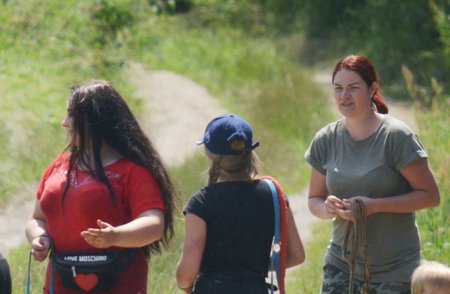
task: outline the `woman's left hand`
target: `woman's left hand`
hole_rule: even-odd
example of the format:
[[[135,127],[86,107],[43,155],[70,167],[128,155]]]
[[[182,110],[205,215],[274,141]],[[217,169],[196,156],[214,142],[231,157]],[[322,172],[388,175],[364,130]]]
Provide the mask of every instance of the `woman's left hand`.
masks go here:
[[[81,235],[89,245],[98,248],[106,248],[110,247],[114,245],[114,241],[116,237],[115,228],[111,225],[99,219],[97,220],[97,224],[99,228],[90,228],[85,231],[81,231]]]
[[[375,200],[371,198],[364,196],[355,196],[355,197],[344,199],[344,208],[338,211],[338,216],[346,220],[353,221],[354,219],[352,208],[352,204],[351,200],[356,199],[358,199],[362,201],[365,207],[366,217],[372,214],[371,209],[373,205]]]

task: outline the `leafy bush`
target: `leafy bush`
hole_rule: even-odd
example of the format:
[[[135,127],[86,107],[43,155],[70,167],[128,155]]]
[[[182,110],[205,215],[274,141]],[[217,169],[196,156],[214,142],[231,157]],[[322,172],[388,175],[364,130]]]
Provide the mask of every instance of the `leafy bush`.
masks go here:
[[[440,35],[440,39],[444,47],[444,54],[446,61],[447,67],[450,67],[450,3],[442,1],[430,1],[430,4],[437,30],[438,30]],[[441,2],[439,4],[436,2]]]
[[[89,11],[92,20],[95,25],[95,41],[100,47],[104,47],[109,42],[115,42],[120,31],[133,23],[133,15],[130,11],[130,1],[119,1],[99,0],[93,2]]]
[[[187,12],[191,9],[192,4],[190,0],[149,0],[149,4],[153,11],[159,14],[163,13],[167,13],[171,14]]]
[[[432,10],[428,0],[420,0],[414,1],[414,5],[407,1],[397,0],[370,0],[362,1],[358,0],[344,1],[310,0],[300,0],[303,4],[303,19],[308,41],[305,42],[305,50],[299,54],[308,54],[312,56],[311,60],[317,60],[314,56],[320,57],[325,53],[317,54],[324,51],[331,56],[352,54],[362,54],[368,56],[376,65],[382,81],[388,91],[395,92],[395,96],[405,98],[404,89],[395,85],[401,85],[402,80],[401,65],[405,63],[416,75],[416,79],[419,84],[425,84],[429,82],[429,76],[434,77],[439,81],[444,81],[450,73],[450,68],[442,66],[442,62],[444,49],[441,42],[438,29],[433,20]],[[308,49],[308,44],[314,45],[319,42],[315,47]],[[443,33],[446,28],[442,28]]]
[[[193,0],[193,19],[199,22],[201,26],[229,26],[246,31],[246,33],[263,34],[272,33],[283,34],[290,33],[299,29],[299,16],[301,9],[301,5],[298,1],[284,0],[273,1],[267,0]]]

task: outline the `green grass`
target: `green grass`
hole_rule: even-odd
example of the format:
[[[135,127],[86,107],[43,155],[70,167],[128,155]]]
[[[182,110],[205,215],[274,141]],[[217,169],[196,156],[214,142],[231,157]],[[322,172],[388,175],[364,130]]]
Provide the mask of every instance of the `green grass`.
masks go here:
[[[306,258],[304,264],[289,271],[286,280],[286,292],[289,293],[315,294],[320,292],[322,273],[323,259],[326,252],[326,247],[331,237],[332,221],[320,221],[313,224],[312,233],[313,238],[309,243],[305,245]],[[299,224],[299,228],[301,229],[301,224]]]
[[[450,179],[448,175],[450,168],[450,107],[448,99],[443,99],[439,101],[435,101],[434,107],[429,111],[424,113],[419,113],[418,118],[419,125],[421,130],[420,135],[429,156],[430,164],[435,174],[440,189],[441,201],[440,205],[436,208],[424,210],[417,213],[417,221],[421,232],[423,252],[423,258],[431,260],[436,260],[444,263],[450,266]]]
[[[20,247],[10,252],[8,256],[8,261],[10,268],[12,276],[12,282],[13,286],[12,289],[12,293],[25,293],[27,277],[28,262],[29,256],[29,247],[26,243]],[[30,277],[30,284],[31,294],[35,294],[42,293],[43,281],[43,277],[45,277],[46,271],[46,267],[47,261],[40,263],[32,261],[30,265],[31,266]]]

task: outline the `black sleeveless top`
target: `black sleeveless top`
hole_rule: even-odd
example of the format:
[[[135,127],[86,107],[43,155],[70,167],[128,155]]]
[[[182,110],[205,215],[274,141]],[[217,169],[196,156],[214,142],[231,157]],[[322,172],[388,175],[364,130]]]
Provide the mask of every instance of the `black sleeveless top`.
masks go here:
[[[263,181],[257,180],[253,181],[231,182],[217,183],[203,188],[192,195],[183,212],[195,214],[207,223],[207,234],[206,245],[201,265],[200,272],[205,273],[219,273],[244,278],[263,278],[267,276],[271,247],[274,231],[274,218],[272,194],[268,185]]]

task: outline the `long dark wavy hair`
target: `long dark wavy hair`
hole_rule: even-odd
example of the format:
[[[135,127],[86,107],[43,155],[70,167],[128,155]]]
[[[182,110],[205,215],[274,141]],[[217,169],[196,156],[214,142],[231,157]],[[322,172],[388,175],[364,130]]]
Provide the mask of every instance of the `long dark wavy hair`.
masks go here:
[[[173,212],[175,208],[176,193],[167,171],[154,147],[142,130],[139,124],[123,98],[107,81],[97,80],[91,80],[72,87],[68,103],[68,115],[72,122],[69,145],[67,149],[71,151],[69,166],[67,174],[67,182],[62,199],[63,203],[69,187],[70,179],[75,163],[80,164],[87,168],[90,174],[108,187],[113,203],[116,196],[111,184],[105,174],[100,154],[102,143],[106,143],[127,159],[147,169],[155,178],[161,190],[165,207],[164,222],[164,233],[162,239],[149,245],[144,248],[148,258],[153,253],[161,253],[160,242],[167,249],[170,241],[174,235],[173,218]],[[94,169],[89,163],[89,152],[94,160],[95,164]]]
[[[372,102],[376,107],[378,112],[384,114],[388,114],[388,107],[382,95],[380,85],[376,71],[371,61],[367,58],[363,56],[359,55],[349,55],[339,61],[336,65],[332,75],[332,80],[333,84],[336,73],[342,69],[346,69],[351,70],[357,73],[364,80],[368,87],[372,86],[375,81],[378,85],[372,98]]]

